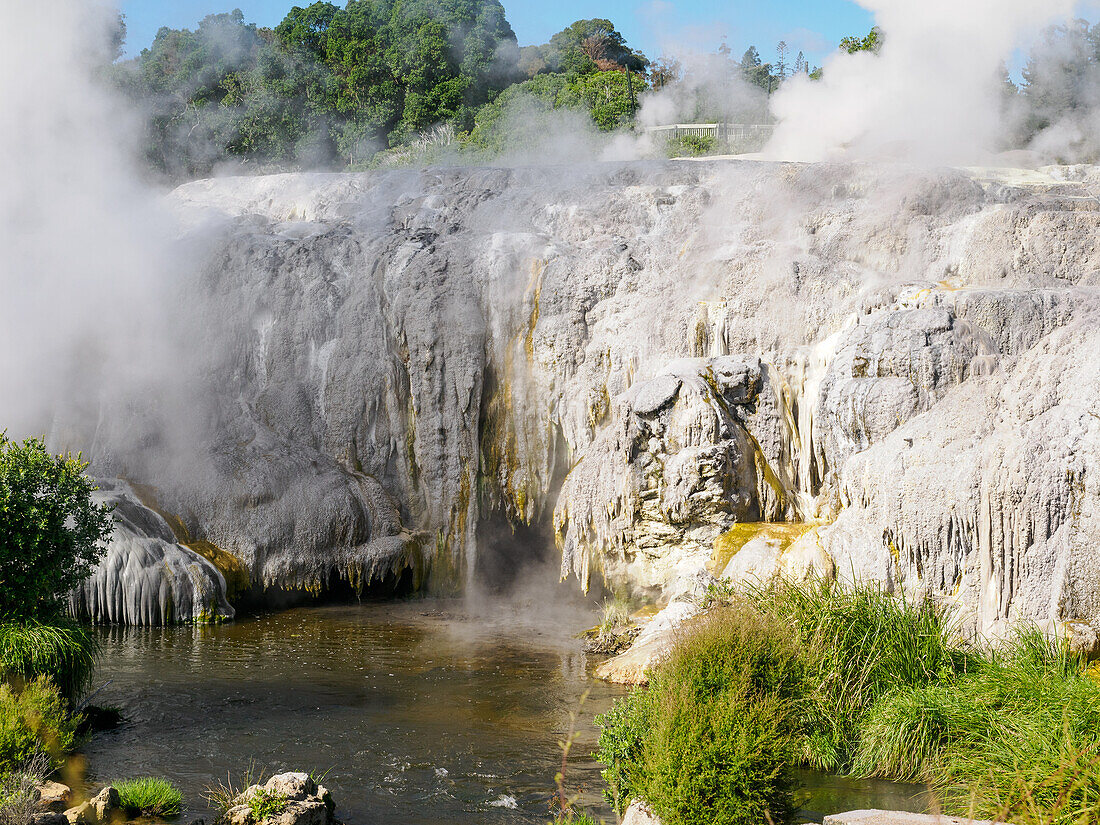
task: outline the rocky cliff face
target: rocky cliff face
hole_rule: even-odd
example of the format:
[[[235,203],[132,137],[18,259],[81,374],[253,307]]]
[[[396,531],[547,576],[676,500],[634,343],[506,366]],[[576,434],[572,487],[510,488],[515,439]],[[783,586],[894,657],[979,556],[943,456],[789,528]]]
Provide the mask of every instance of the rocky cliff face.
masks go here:
[[[458,582],[475,574],[477,524],[489,516],[539,527],[561,547],[563,574],[604,577],[613,586],[668,595],[738,556],[737,575],[783,570],[826,571],[954,600],[986,631],[1014,620],[1100,622],[1100,315],[1100,171],[1069,167],[1024,174],[724,162],[603,165],[580,169],[461,170],[230,179],[187,184],[169,196],[190,238],[203,238],[204,263],[187,311],[199,377],[187,462],[166,430],[167,410],[115,409],[90,441],[96,471],[153,484],[163,509],[178,515],[192,534],[239,560],[254,581],[285,590],[406,575]],[[796,540],[776,541],[763,522],[800,522]]]

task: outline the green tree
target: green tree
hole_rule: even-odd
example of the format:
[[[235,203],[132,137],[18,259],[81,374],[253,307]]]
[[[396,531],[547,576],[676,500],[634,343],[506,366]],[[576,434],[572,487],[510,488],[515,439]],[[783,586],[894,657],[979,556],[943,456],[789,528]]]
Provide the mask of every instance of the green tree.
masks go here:
[[[763,64],[756,46],[750,46],[741,59],[741,70],[744,81],[770,92],[776,84],[776,79],[772,72],[772,64]]]
[[[840,49],[852,54],[862,51],[869,51],[876,54],[880,51],[883,41],[883,35],[881,30],[877,25],[871,29],[869,33],[863,37],[849,36],[844,38],[839,45]]]
[[[94,504],[91,494],[96,488],[85,472],[88,464],[69,454],[50,456],[41,439],[29,439],[17,444],[0,433],[0,620],[24,620],[37,617],[52,618],[60,614],[65,594],[89,575],[103,552],[103,544],[112,533],[112,518],[109,506]]]
[[[633,72],[644,72],[650,61],[640,52],[632,50],[610,20],[596,18],[576,21],[565,29],[552,36],[545,50],[550,71],[584,75],[617,68]]]
[[[646,82],[643,75],[634,75],[625,71],[602,71],[579,78],[574,85],[578,96],[588,109],[598,128],[603,131],[609,131],[633,121],[636,105],[635,95],[647,88]]]

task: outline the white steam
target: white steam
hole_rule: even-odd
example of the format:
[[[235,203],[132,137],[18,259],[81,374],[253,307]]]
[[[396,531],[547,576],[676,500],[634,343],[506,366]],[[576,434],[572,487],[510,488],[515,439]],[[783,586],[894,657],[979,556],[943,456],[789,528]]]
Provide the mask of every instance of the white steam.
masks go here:
[[[96,77],[113,59],[111,36],[117,13],[80,0],[59,0],[46,15],[36,3],[14,3],[0,34],[0,96],[5,114],[0,130],[0,324],[0,428],[13,437],[46,433],[59,403],[78,404],[95,414],[98,393],[131,390],[161,358],[157,351],[160,297],[165,231],[157,219],[154,195],[138,185],[127,135],[137,133],[125,112]]]
[[[773,97],[773,111],[780,123],[766,154],[776,159],[816,161],[851,155],[868,158],[896,158],[929,163],[976,163],[997,149],[1004,132],[1001,97],[998,93],[1000,68],[1018,46],[1042,28],[1070,18],[1076,2],[1071,0],[857,0],[874,13],[886,39],[880,55],[838,53],[826,61],[821,82],[796,77]]]

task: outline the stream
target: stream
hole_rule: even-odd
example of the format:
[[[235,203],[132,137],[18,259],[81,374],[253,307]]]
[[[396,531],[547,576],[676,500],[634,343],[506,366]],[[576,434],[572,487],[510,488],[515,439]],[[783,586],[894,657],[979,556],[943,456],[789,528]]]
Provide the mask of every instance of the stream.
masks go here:
[[[627,690],[590,677],[597,658],[584,653],[574,634],[597,620],[595,612],[561,604],[557,615],[516,603],[489,609],[454,600],[411,600],[300,608],[255,616],[224,625],[101,629],[103,652],[96,674],[96,704],[121,708],[125,721],[121,728],[97,734],[83,747],[88,781],[99,783],[141,775],[167,776],[186,796],[182,823],[212,814],[202,796],[205,786],[230,774],[236,781],[249,764],[266,771],[305,770],[321,775],[337,802],[337,817],[351,825],[435,825],[439,823],[546,823],[562,757],[558,744],[570,727],[570,714],[579,712],[576,741],[568,758],[567,792],[598,818],[617,821],[601,796],[600,766],[590,757],[598,736],[592,720]],[[852,808],[879,807],[925,810],[928,801],[919,788],[884,782],[845,780],[802,771],[808,818]]]

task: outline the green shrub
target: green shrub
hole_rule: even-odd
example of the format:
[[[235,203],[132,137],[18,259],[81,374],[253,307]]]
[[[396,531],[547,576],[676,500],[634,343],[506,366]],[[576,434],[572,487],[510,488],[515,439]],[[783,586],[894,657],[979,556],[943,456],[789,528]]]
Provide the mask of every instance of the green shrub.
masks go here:
[[[19,444],[0,433],[0,582],[0,618],[7,621],[37,617],[52,618],[60,614],[65,595],[89,575],[103,552],[103,543],[112,533],[110,507],[95,504],[90,497],[96,487],[84,472],[88,465],[79,458],[66,454],[51,457],[41,439],[28,439]]]
[[[620,812],[633,796],[646,799],[668,823],[765,821],[764,810],[776,823],[789,814],[791,794],[786,759],[835,772],[925,782],[935,789],[950,812],[1027,825],[1086,825],[1100,820],[1100,674],[1065,644],[1034,629],[1023,631],[995,651],[982,650],[958,637],[940,609],[929,602],[910,603],[872,587],[847,592],[826,583],[797,587],[781,584],[739,593],[714,588],[705,599],[715,607],[680,633],[667,660],[652,672],[649,686],[637,689],[597,720],[602,729],[597,757],[607,766],[608,798]]]
[[[691,691],[682,687],[663,692],[646,750],[647,771],[640,792],[667,825],[753,825],[770,820],[774,823],[788,823],[794,811],[792,796],[794,784],[789,771],[795,751],[787,720],[788,706],[775,699],[752,699],[727,691],[700,706]]]
[[[98,640],[90,630],[74,623],[58,619],[48,623],[30,619],[24,621],[0,623],[0,670],[5,681],[27,681],[47,674],[68,698],[73,699],[86,688],[91,679],[98,650]]]
[[[687,156],[692,157],[701,156],[713,153],[718,145],[715,137],[711,135],[683,135],[669,141],[667,152],[669,157]]]
[[[607,786],[604,796],[617,812],[622,813],[632,799],[640,797],[647,769],[644,750],[645,738],[650,731],[651,707],[655,691],[643,687],[632,690],[630,694],[616,702],[606,714],[596,717],[596,722],[601,730],[596,758],[606,766],[602,773]]]
[[[60,761],[60,757],[74,746],[77,720],[69,714],[68,704],[56,687],[44,676],[26,683],[18,693],[11,685],[0,684],[0,772],[15,771],[40,754],[45,754],[57,765]]]
[[[182,810],[183,797],[181,791],[166,779],[154,777],[142,777],[112,783],[119,793],[122,807],[128,814],[161,817],[177,816]]]

